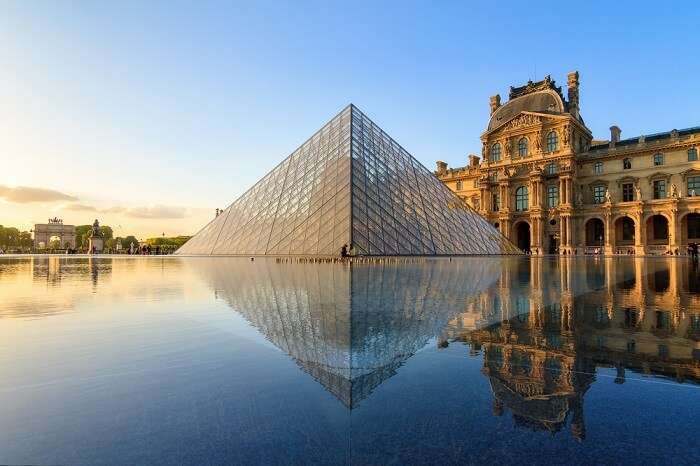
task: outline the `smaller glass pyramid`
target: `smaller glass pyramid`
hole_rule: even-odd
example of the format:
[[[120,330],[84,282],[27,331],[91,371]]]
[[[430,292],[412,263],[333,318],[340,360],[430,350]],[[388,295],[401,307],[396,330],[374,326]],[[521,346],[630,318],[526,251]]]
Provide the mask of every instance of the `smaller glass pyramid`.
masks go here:
[[[465,204],[429,171],[352,104],[347,107],[179,249],[175,254],[208,255],[338,255],[345,244],[356,255],[440,255],[517,254],[522,253],[483,218]]]

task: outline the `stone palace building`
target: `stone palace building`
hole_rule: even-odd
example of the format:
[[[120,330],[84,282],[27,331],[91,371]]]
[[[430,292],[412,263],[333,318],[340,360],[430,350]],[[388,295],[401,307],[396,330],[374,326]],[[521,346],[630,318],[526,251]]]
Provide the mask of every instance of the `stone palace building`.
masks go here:
[[[522,249],[535,254],[577,254],[594,253],[617,254],[684,254],[689,242],[700,242],[700,127],[691,128],[622,139],[620,127],[611,126],[609,140],[595,140],[580,113],[578,72],[568,73],[567,98],[550,77],[518,87],[511,87],[508,101],[502,105],[499,94],[490,98],[491,115],[486,130],[481,136],[483,156],[470,155],[467,167],[451,168],[438,160],[436,176]]]

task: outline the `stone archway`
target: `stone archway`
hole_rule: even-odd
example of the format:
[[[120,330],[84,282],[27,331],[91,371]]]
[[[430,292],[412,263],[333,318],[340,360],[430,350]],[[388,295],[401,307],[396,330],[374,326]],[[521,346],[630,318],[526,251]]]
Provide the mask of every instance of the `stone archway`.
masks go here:
[[[75,245],[76,235],[76,230],[74,225],[64,225],[61,219],[55,218],[49,220],[48,224],[35,224],[33,231],[34,235],[34,248],[41,249],[49,248],[52,240],[58,239],[59,249],[71,248]]]
[[[531,250],[530,246],[531,244],[531,229],[529,223],[526,221],[517,222],[514,228],[516,243],[517,247],[528,254]]]
[[[667,217],[661,214],[654,214],[646,219],[647,244],[652,252],[663,253],[668,249],[670,235],[669,222]]]
[[[614,230],[613,229],[615,245],[618,249],[622,249],[624,254],[625,250],[633,251],[636,237],[636,227],[634,219],[626,215],[617,218],[613,224]]]
[[[681,243],[686,245],[692,242],[700,243],[700,213],[688,213],[681,220]]]
[[[585,226],[585,243],[587,247],[603,247],[605,240],[605,226],[603,221],[599,218],[591,218],[586,221]]]

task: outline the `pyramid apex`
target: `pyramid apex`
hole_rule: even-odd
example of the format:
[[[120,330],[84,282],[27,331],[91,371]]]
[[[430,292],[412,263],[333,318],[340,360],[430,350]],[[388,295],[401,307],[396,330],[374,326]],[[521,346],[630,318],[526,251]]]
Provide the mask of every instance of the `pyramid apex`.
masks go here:
[[[485,220],[467,206],[426,168],[360,111],[352,102],[345,108],[178,250],[178,254],[235,255],[337,255],[349,248],[356,255],[446,255],[519,253],[517,249]]]

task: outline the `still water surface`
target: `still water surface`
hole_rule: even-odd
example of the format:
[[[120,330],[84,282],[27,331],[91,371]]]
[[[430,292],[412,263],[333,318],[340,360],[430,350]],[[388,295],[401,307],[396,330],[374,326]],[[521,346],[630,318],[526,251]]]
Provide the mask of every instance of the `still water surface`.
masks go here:
[[[686,259],[476,258],[424,260],[400,265],[280,264],[273,259],[121,257],[117,258],[3,257],[0,266],[0,464],[431,464],[497,463],[699,464],[700,374],[700,272]]]

